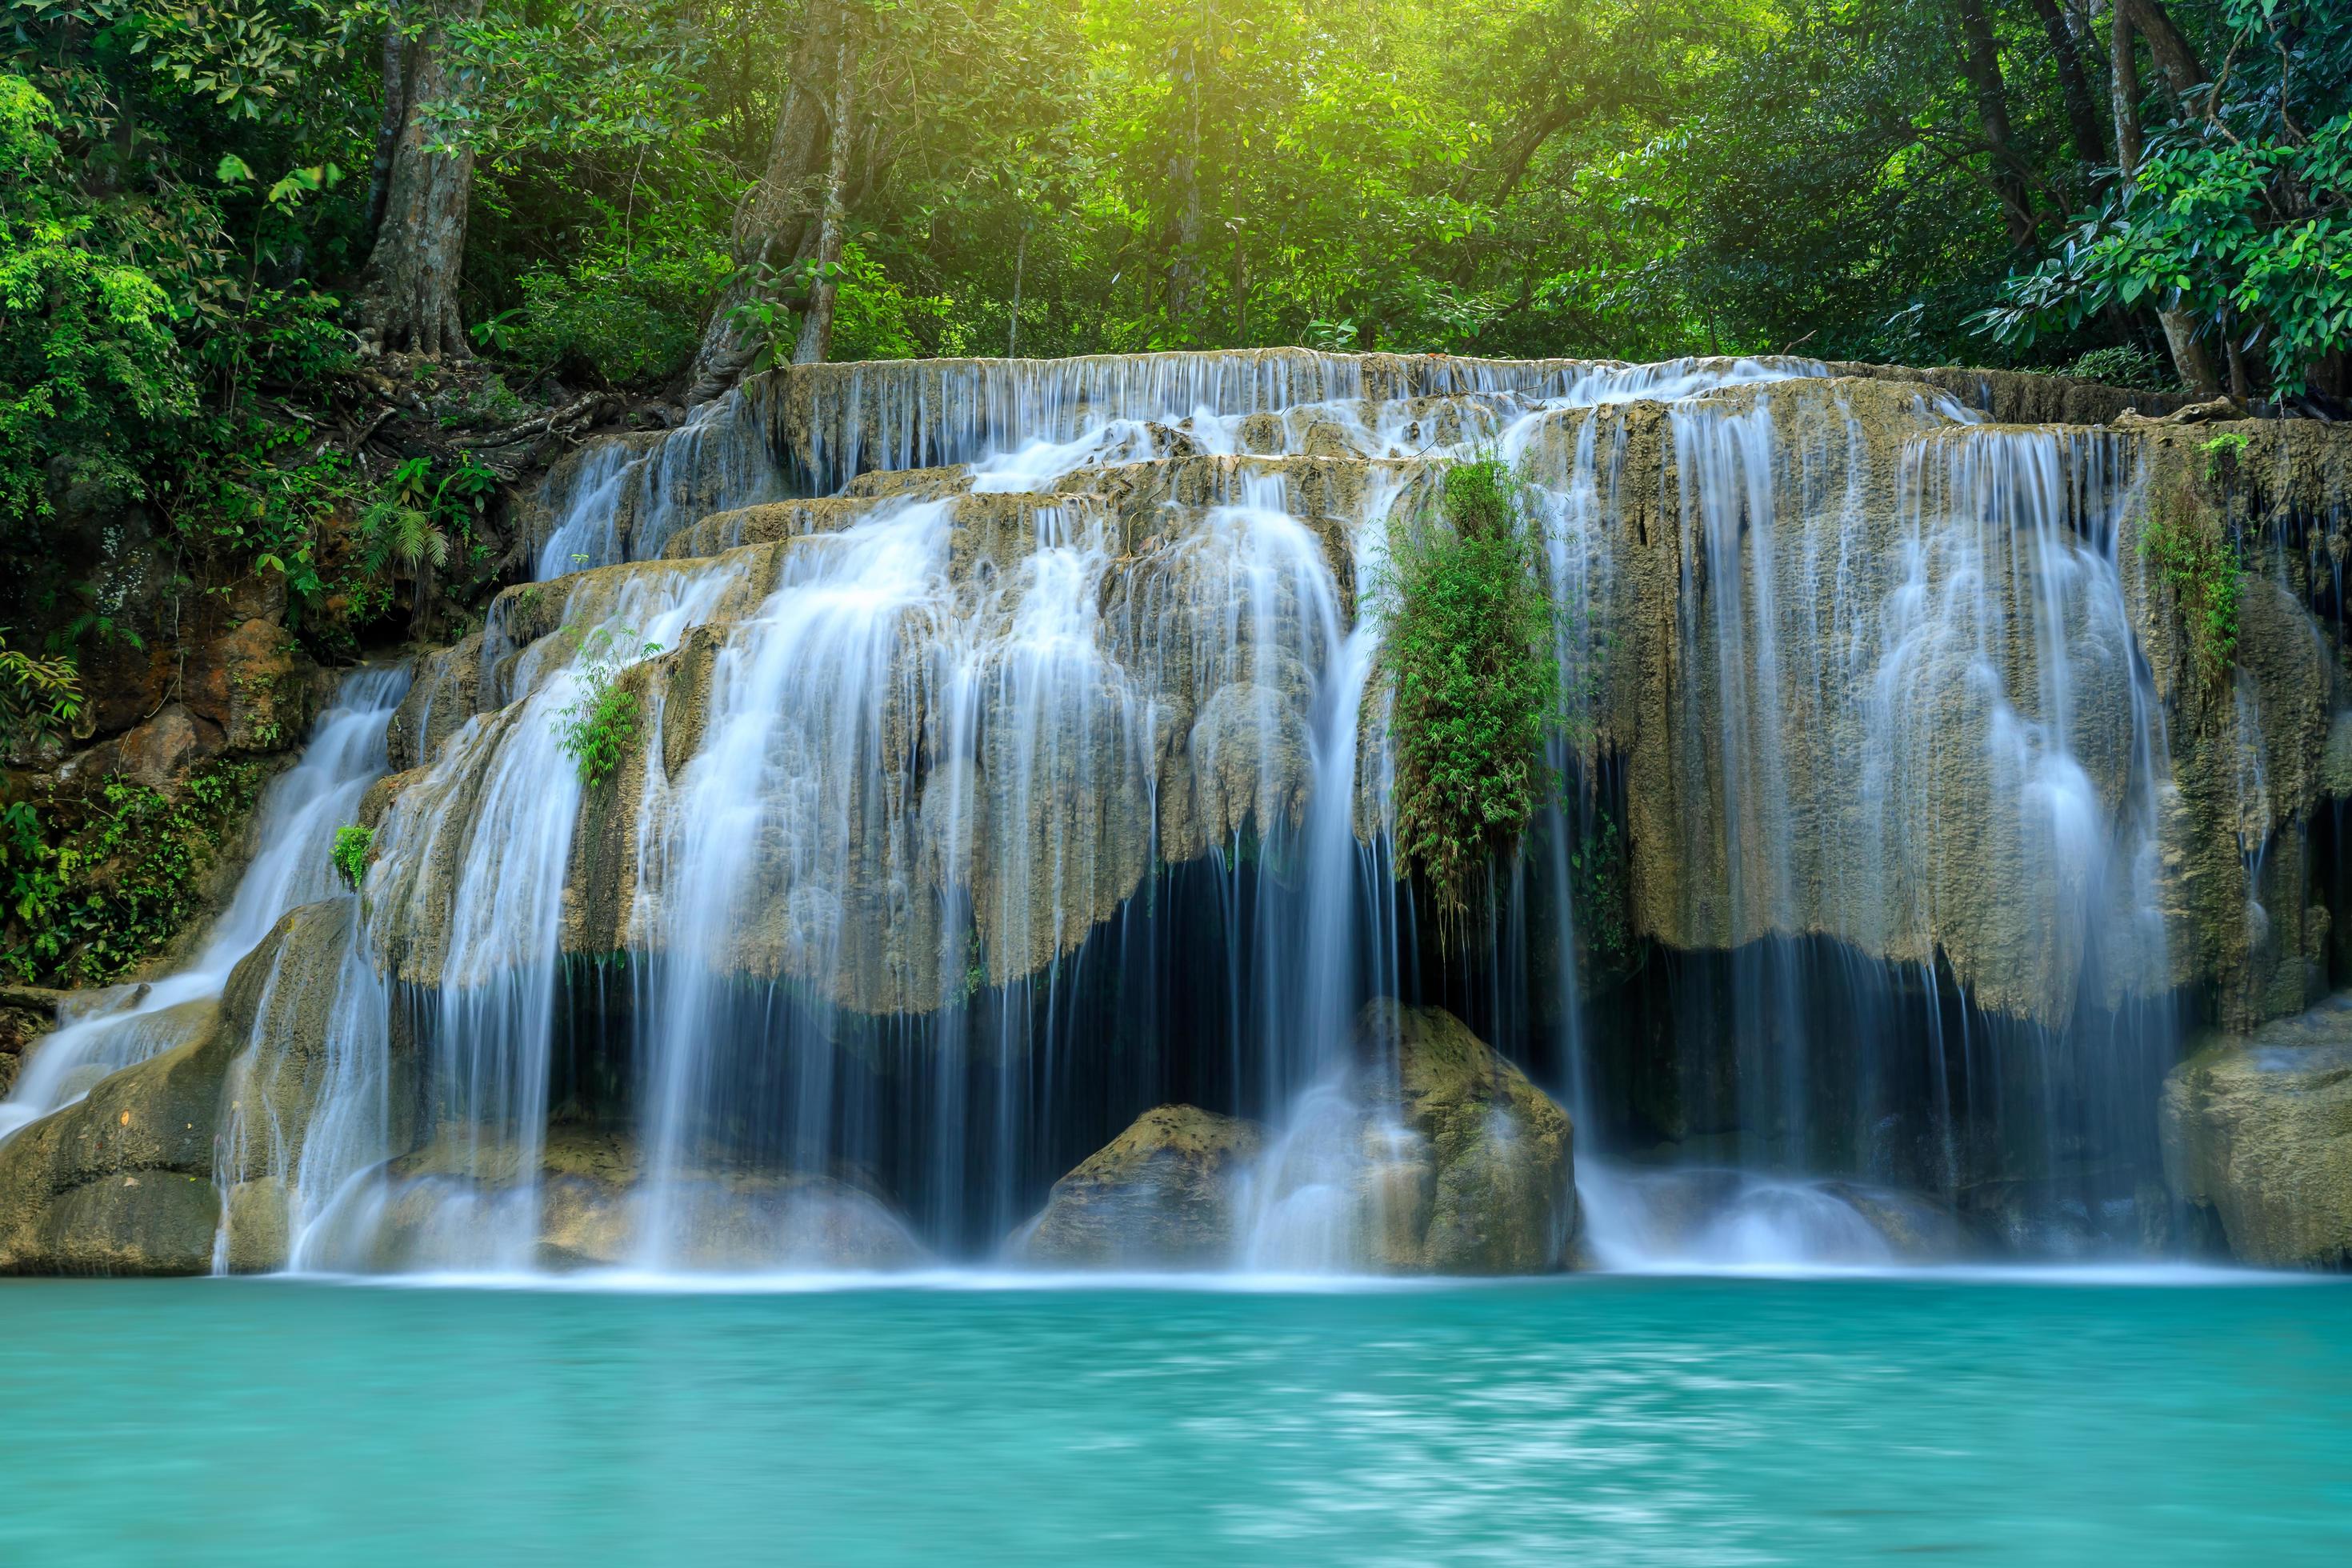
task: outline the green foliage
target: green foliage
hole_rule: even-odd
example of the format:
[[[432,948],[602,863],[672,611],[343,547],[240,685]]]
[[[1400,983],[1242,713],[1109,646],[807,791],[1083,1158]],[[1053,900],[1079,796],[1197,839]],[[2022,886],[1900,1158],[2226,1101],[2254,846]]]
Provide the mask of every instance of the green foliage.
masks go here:
[[[2242,431],[2226,431],[2218,433],[2200,447],[2207,458],[2206,473],[2209,480],[2218,482],[2231,469],[2249,446],[2249,437]]]
[[[5,878],[0,973],[17,982],[65,986],[102,984],[122,977],[158,953],[202,908],[204,878],[249,813],[262,781],[258,764],[242,761],[205,763],[175,795],[118,778],[90,796],[53,795],[46,810],[21,799],[0,810],[0,878]]]
[[[76,665],[70,655],[37,656],[7,647],[5,629],[0,627],[0,762],[68,732],[84,702]]]
[[[132,499],[147,494],[150,482],[139,461],[139,438],[193,413],[195,407],[180,347],[171,330],[172,301],[155,278],[109,242],[89,205],[68,184],[59,142],[60,116],[50,101],[22,77],[0,74],[0,517],[14,531],[54,514],[53,490],[60,482],[93,486]]]
[[[2170,365],[2157,354],[2138,344],[2121,344],[2087,351],[2065,366],[2060,374],[2108,385],[2176,393],[2180,385]]]
[[[414,458],[400,462],[360,516],[360,531],[367,569],[379,574],[396,569],[413,573],[426,565],[441,570],[451,562],[453,541],[470,545],[475,521],[488,510],[497,491],[497,476],[469,453],[459,452],[456,464],[436,477],[430,458]]]
[[[1539,540],[1527,524],[1517,481],[1501,462],[1491,458],[1455,466],[1444,476],[1442,521],[1426,517],[1392,528],[1383,592],[1388,618],[1381,660],[1393,687],[1392,734],[1396,758],[1395,813],[1399,869],[1417,873],[1432,892],[1442,927],[1457,928],[1489,863],[1511,849],[1552,788],[1541,747],[1559,704],[1551,605],[1540,574]]]
[[[2188,522],[2167,518],[2144,524],[2138,548],[2171,591],[2188,631],[2198,668],[2210,679],[2219,679],[2234,662],[2245,574],[2233,544],[2225,537],[2203,531]]]
[[[331,861],[348,887],[356,889],[363,879],[373,845],[373,829],[360,825],[343,825],[337,829],[331,849]]]
[[[1586,958],[1597,977],[1622,972],[1634,957],[1636,946],[1628,912],[1622,844],[1615,818],[1598,805],[1589,807],[1590,821],[1568,852],[1570,885],[1577,931],[1583,941]]]
[[[2111,190],[2039,265],[2010,279],[2006,300],[1979,318],[1995,339],[2022,346],[2053,327],[2075,328],[2102,313],[2154,305],[2188,313],[2220,348],[2226,342],[2260,355],[2278,393],[2297,395],[2331,357],[2339,355],[2352,326],[2352,11],[2326,0],[2221,0],[2222,24],[2209,43],[2227,54],[2219,79],[2179,97],[2152,130],[2135,178]]]
[[[656,383],[682,370],[699,342],[699,322],[707,302],[731,270],[722,248],[618,248],[609,237],[593,250],[566,267],[537,267],[522,275],[516,285],[521,302],[494,332],[497,347],[530,375],[560,368],[614,386]]]
[[[640,710],[636,697],[617,688],[617,679],[628,661],[623,655],[635,635],[625,628],[599,627],[582,638],[574,665],[579,691],[573,701],[559,710],[557,738],[560,749],[573,761],[583,786],[593,790],[617,767],[624,748],[635,738]],[[661,651],[660,645],[647,641],[638,646],[635,658],[650,658]]]

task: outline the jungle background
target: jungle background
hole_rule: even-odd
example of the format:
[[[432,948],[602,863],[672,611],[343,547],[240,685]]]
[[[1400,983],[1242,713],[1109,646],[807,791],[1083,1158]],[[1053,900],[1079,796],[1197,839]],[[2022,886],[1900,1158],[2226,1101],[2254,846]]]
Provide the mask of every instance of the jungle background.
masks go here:
[[[778,361],[1273,345],[1507,356],[1798,353],[1821,358],[2041,367],[2312,417],[2342,416],[2352,310],[2352,6],[2322,0],[0,0],[0,981],[77,985],[131,973],[171,943],[205,898],[206,868],[320,700],[320,671],[411,638],[454,633],[525,565],[509,513],[539,471],[591,428],[662,427],[744,374]]]

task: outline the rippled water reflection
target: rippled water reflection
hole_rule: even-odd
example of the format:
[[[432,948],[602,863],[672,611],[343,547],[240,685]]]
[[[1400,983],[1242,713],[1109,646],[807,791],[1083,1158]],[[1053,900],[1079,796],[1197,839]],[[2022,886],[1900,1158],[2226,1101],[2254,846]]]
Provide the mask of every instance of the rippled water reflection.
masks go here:
[[[1909,1279],[1578,1279],[1486,1287],[1309,1294],[1145,1289],[894,1289],[693,1294],[369,1289],[268,1282],[14,1282],[0,1289],[0,1380],[9,1451],[0,1560],[15,1563],[740,1562],[833,1563],[1821,1563],[1929,1552],[1958,1562],[2344,1562],[2352,1547],[2352,1289],[2335,1283],[2146,1285]]]

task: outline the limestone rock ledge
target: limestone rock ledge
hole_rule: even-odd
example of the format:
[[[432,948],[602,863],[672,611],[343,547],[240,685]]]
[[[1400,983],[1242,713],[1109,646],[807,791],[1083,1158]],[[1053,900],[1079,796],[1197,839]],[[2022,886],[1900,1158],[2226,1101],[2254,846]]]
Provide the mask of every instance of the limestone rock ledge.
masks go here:
[[[2352,1269],[2352,993],[2343,993],[2305,1014],[2209,1046],[2168,1075],[2160,1109],[2165,1170],[2176,1198],[2214,1221],[2231,1255],[2243,1263],[2283,1268]]]

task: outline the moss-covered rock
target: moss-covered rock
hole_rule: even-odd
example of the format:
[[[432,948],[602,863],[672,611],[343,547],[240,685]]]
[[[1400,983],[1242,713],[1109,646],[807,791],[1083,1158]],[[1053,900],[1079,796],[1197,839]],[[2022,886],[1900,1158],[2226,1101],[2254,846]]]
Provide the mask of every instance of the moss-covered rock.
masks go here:
[[[1366,1110],[1366,1167],[1361,1191],[1376,1198],[1371,1261],[1395,1271],[1465,1274],[1533,1273],[1562,1268],[1570,1255],[1579,1220],[1572,1174],[1572,1126],[1566,1111],[1449,1013],[1382,999],[1368,1004],[1359,1019],[1360,1041],[1369,1058],[1358,1076],[1357,1100]]]
[[[2216,1041],[2174,1069],[2167,1079],[2160,1107],[2166,1176],[2178,1200],[2213,1218],[2232,1257],[2266,1267],[2352,1268],[2352,994],[2344,994],[2301,1016],[2267,1025],[2247,1037]]]
[[[1193,1268],[1232,1263],[1236,1255],[1239,1186],[1262,1142],[1255,1124],[1183,1105],[1165,1105],[1144,1112],[1121,1134],[1055,1184],[1044,1211],[1013,1237],[1008,1249],[1017,1259],[1056,1267]]]

